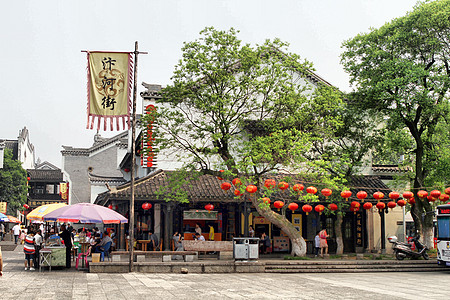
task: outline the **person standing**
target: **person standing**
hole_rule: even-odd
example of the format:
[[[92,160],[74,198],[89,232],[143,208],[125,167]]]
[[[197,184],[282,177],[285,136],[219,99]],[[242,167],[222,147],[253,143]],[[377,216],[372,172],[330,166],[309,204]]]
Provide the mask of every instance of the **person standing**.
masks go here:
[[[31,270],[31,271],[35,270],[33,262],[34,261],[35,251],[35,244],[34,233],[30,228],[24,240],[24,244],[25,262],[25,270]]]
[[[71,261],[72,241],[72,233],[67,230],[65,224],[61,225],[61,233],[59,234],[60,238],[62,238],[64,242],[64,244],[66,248],[66,268],[71,268]]]
[[[159,244],[159,241],[157,236],[151,231],[149,231],[149,239],[152,241],[149,243],[150,249],[150,251],[155,251]]]
[[[202,230],[198,223],[196,223],[195,228],[195,232],[199,234],[200,236],[202,234]]]
[[[211,225],[209,225],[210,230],[209,233],[209,239],[210,241],[214,241],[215,234],[214,229],[215,228]]]
[[[326,255],[327,253],[328,255],[328,249],[327,238],[329,237],[327,233],[326,229],[323,229],[319,232],[320,242],[321,256],[323,259],[324,255],[324,251]]]
[[[42,233],[40,229],[39,229],[34,236],[35,242],[35,254],[34,265],[37,269],[39,267],[40,263],[40,251],[43,240]]]
[[[4,236],[6,232],[5,231],[5,227],[3,223],[0,223],[0,241],[3,241],[4,240]]]
[[[20,226],[17,224],[15,224],[11,230],[13,234],[15,243],[16,245],[18,242],[18,241],[21,231]]]
[[[249,229],[249,237],[255,237],[255,232],[252,226],[250,226]]]
[[[317,231],[314,241],[315,245],[315,252],[314,250],[315,257],[317,257],[319,253],[320,247],[320,237],[319,235],[320,231]]]

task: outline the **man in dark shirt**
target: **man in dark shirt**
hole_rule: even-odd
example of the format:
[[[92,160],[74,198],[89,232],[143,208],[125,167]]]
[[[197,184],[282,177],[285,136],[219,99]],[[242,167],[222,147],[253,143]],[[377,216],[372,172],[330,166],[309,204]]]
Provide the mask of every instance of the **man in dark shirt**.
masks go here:
[[[72,241],[72,233],[67,230],[65,224],[61,225],[61,232],[59,235],[61,239],[63,239],[66,249],[66,268],[71,268],[71,261]]]
[[[149,231],[149,237],[151,241],[149,244],[150,251],[155,251],[157,247],[159,244],[158,238],[155,234],[154,235],[152,231]]]

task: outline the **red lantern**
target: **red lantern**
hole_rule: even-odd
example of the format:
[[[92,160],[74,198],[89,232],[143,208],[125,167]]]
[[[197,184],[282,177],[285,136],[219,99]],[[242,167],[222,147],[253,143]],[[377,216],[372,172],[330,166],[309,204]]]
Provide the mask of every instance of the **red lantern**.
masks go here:
[[[341,197],[345,199],[346,199],[347,202],[349,197],[350,198],[352,194],[352,192],[348,190],[345,190],[341,192]]]
[[[227,182],[225,182],[221,184],[221,189],[225,190],[229,190],[231,188],[231,184]]]
[[[265,198],[262,198],[263,203],[270,205],[271,201],[268,197],[263,197]]]
[[[205,205],[205,209],[209,211],[207,212],[212,212],[210,211],[214,209],[214,205],[210,204],[206,204],[208,205]]]
[[[217,177],[219,180],[223,180],[223,178],[219,176]],[[220,173],[223,173],[225,171],[223,170],[219,170]]]
[[[384,209],[386,205],[385,204],[384,202],[378,202],[376,205],[376,207],[380,210]]]
[[[288,189],[289,188],[289,184],[285,182],[279,182],[278,187],[279,189],[284,190]]]
[[[274,202],[274,207],[279,209],[283,207],[284,206],[284,202],[282,201],[278,201],[280,200]]]
[[[142,204],[142,208],[145,210],[149,210],[152,206],[151,204],[146,202],[147,203]]]
[[[331,211],[335,211],[339,208],[338,207],[336,204],[332,203],[328,205],[328,209],[330,209]]]
[[[394,201],[400,197],[400,194],[398,192],[392,191],[394,192],[390,192],[388,196],[390,199],[394,200]]]
[[[351,203],[351,207],[357,207],[359,210],[360,204],[360,203],[356,201],[352,201]]]
[[[306,193],[312,194],[316,194],[317,192],[317,188],[313,187],[315,186],[309,186],[311,187],[307,187],[306,191],[308,192]]]
[[[381,192],[375,192],[373,195],[373,197],[379,201],[384,197],[384,194]]]
[[[124,168],[124,172],[128,173],[129,171],[130,173],[130,169],[128,168]]]
[[[417,192],[417,196],[422,199],[427,197],[428,196],[428,192],[423,190],[421,190]]]
[[[450,195],[450,187],[449,187],[447,188],[446,188],[444,192],[446,193],[444,194]]]
[[[402,207],[406,205],[406,201],[402,199],[401,199],[397,201],[397,205],[400,207]]]
[[[238,178],[236,178],[232,180],[232,184],[237,187],[241,186],[242,185],[242,181]]]
[[[322,195],[326,197],[327,198],[332,194],[332,190],[327,188],[325,188],[321,190]]]
[[[351,206],[350,209],[350,211],[354,212],[354,214],[356,214],[357,210],[358,212],[360,207],[359,206],[355,207],[356,206]]]
[[[393,201],[391,201],[387,203],[388,208],[392,209],[396,207],[398,205]]]
[[[235,189],[234,192],[234,193],[236,196],[240,196],[243,195],[239,189]]]
[[[356,196],[357,196],[357,198],[361,200],[363,202],[365,198],[367,198],[368,195],[367,192],[363,191],[359,191]]]
[[[108,206],[109,209],[113,209],[113,205],[111,204],[109,205]]]
[[[363,208],[366,210],[370,210],[372,207],[373,206],[372,203],[368,202],[367,202],[363,204]]]
[[[410,204],[415,204],[415,200],[413,196],[412,198],[409,198],[407,202]]]
[[[437,199],[435,198],[430,195],[428,197],[427,195],[427,199],[429,202],[433,202]]]
[[[403,198],[408,199],[413,198],[414,196],[412,192],[408,191],[407,191],[403,193]]]
[[[29,209],[30,208],[29,205],[25,203],[24,205],[23,203],[23,207],[26,209]]]
[[[430,192],[430,195],[434,198],[436,199],[439,198],[440,194],[441,196],[441,192],[438,190],[434,190]]]
[[[323,205],[319,204],[320,205],[316,205],[314,209],[316,209],[314,210],[320,214],[318,215],[321,215],[325,208]]]
[[[251,194],[256,192],[257,191],[257,187],[254,185],[249,185],[246,187],[246,191]]]
[[[444,202],[449,200],[450,198],[450,196],[446,194],[441,194],[441,196],[439,198],[440,201]]]
[[[302,210],[306,213],[307,216],[308,214],[308,213],[312,211],[312,206],[308,204],[306,204],[302,206]]]
[[[297,203],[290,203],[288,206],[288,208],[292,211],[293,211],[297,210],[299,206],[298,205]]]
[[[301,184],[296,184],[293,186],[293,190],[297,192],[303,191],[304,190],[304,186]]]
[[[27,181],[30,181],[32,179],[29,177],[27,177]]]
[[[264,185],[267,189],[271,189],[275,187],[276,185],[276,181],[273,179],[266,179]]]

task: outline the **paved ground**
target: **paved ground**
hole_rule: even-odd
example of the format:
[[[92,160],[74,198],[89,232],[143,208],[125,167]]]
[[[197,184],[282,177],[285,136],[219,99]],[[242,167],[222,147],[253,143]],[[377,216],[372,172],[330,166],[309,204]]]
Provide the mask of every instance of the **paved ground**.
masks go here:
[[[250,298],[259,299],[445,299],[449,298],[448,282],[450,278],[450,271],[427,273],[418,272],[414,273],[368,273],[294,274],[147,274],[138,273],[118,274],[91,274],[77,271],[73,268],[69,270],[61,269],[50,272],[25,271],[23,264],[24,256],[20,245],[15,251],[4,251],[4,276],[0,278],[0,299],[110,299],[246,299]]]

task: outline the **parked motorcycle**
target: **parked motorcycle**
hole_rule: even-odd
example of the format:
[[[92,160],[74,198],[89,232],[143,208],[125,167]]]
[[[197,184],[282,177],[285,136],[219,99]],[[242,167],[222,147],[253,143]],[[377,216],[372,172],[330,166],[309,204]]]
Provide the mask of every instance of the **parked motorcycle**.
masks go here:
[[[393,244],[394,253],[397,260],[402,260],[406,258],[416,259],[422,256],[425,260],[429,260],[429,256],[427,252],[428,248],[419,241],[420,237],[421,236],[417,235],[411,239],[414,243],[417,251],[411,250],[411,244],[407,243],[399,242],[396,236],[392,236],[388,238],[388,241]]]

